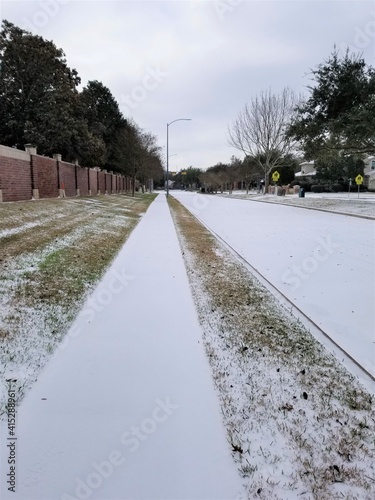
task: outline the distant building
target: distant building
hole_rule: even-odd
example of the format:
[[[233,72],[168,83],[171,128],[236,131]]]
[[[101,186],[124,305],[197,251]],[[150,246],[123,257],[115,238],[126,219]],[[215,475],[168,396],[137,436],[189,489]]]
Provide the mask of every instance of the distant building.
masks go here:
[[[169,189],[173,189],[175,184],[175,181],[169,180],[167,180],[169,181],[165,181],[165,190],[167,187],[167,182],[168,182],[168,187]]]
[[[303,178],[307,178],[312,177],[316,175],[315,163],[314,161],[310,161],[308,162],[304,162],[300,163],[301,171],[296,173],[295,176],[296,179]]]
[[[364,184],[368,189],[375,190],[375,156],[368,156],[364,161],[365,165],[364,172]]]

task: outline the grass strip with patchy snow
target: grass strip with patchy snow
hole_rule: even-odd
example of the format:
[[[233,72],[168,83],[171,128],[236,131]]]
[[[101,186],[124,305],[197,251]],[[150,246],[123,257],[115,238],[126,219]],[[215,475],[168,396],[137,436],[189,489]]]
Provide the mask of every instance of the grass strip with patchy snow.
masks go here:
[[[375,439],[375,418],[374,399],[318,341],[232,256],[194,216],[175,199],[170,199],[170,207],[177,229],[193,294],[203,331],[206,351],[212,368],[213,377],[221,402],[223,416],[234,458],[243,477],[249,498],[272,499],[371,499],[375,497],[374,443]]]
[[[26,391],[32,384],[65,335],[88,294],[92,291],[154,198],[154,194],[133,197],[122,195],[58,200],[46,200],[4,204],[0,205],[0,377],[0,416],[6,412],[6,388],[4,373],[17,372],[22,374],[18,386],[17,401],[21,400]]]

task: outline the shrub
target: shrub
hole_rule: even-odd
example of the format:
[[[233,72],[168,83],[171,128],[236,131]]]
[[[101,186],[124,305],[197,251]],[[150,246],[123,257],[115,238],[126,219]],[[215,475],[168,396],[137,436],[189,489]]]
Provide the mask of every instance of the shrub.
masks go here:
[[[304,189],[306,193],[311,191],[311,187],[312,187],[310,183],[305,181],[300,181],[302,182],[299,182],[300,187]]]
[[[291,188],[297,185],[304,189],[306,193],[311,191],[311,183],[305,180],[293,180],[289,185]]]
[[[331,187],[332,191],[337,193],[340,192],[344,191],[344,186],[341,184],[333,184]]]
[[[325,187],[322,185],[312,185],[311,187],[311,191],[315,193],[320,193],[325,192]]]

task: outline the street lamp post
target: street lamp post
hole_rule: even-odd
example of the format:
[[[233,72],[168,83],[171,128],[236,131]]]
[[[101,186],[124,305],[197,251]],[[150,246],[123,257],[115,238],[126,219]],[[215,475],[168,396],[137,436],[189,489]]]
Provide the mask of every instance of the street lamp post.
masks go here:
[[[167,150],[166,154],[167,158],[167,195],[166,193],[167,199],[169,196],[169,126],[174,123],[178,121],[191,121],[191,119],[187,119],[183,118],[184,119],[176,119],[169,123],[167,123]]]

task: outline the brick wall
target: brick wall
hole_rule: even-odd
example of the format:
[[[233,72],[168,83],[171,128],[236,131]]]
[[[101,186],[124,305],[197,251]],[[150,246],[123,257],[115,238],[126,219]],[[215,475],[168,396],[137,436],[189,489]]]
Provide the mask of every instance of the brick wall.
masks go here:
[[[106,190],[107,194],[112,194],[112,181],[111,183],[112,178],[112,174],[108,173],[105,174],[106,181],[105,179],[106,185]]]
[[[56,160],[49,158],[36,155],[37,156],[31,156],[32,167],[34,183],[34,188],[39,190],[39,198],[52,198],[58,196],[58,181],[57,164]]]
[[[105,172],[101,172],[103,171],[99,172],[99,186],[100,192],[101,194],[105,194],[106,190],[106,186],[105,181],[106,176]]]
[[[93,195],[97,195],[98,193],[98,188],[97,179],[98,181],[97,171],[92,169],[89,169],[90,187],[92,196]]]
[[[66,196],[70,197],[77,195],[76,190],[75,169],[75,165],[60,161],[62,162],[58,162],[59,166],[60,188],[64,190]]]
[[[88,183],[88,169],[86,168],[80,167],[76,167],[77,177],[77,185],[81,196],[88,196],[89,192]]]
[[[76,196],[78,187],[81,196],[88,196],[90,190],[92,195],[97,195],[100,189],[101,194],[107,193],[112,194],[131,190],[131,180],[120,175],[94,169],[90,169],[62,161],[60,155],[55,155],[53,159],[36,154],[36,149],[29,146],[23,151],[0,145],[0,201],[11,201],[28,200],[35,196],[42,198],[52,198],[60,195],[59,189],[64,190],[66,196]]]
[[[2,197],[3,201],[11,201],[28,200],[32,198],[32,184],[30,164],[29,162],[18,158],[0,157],[0,189],[2,192]]]

